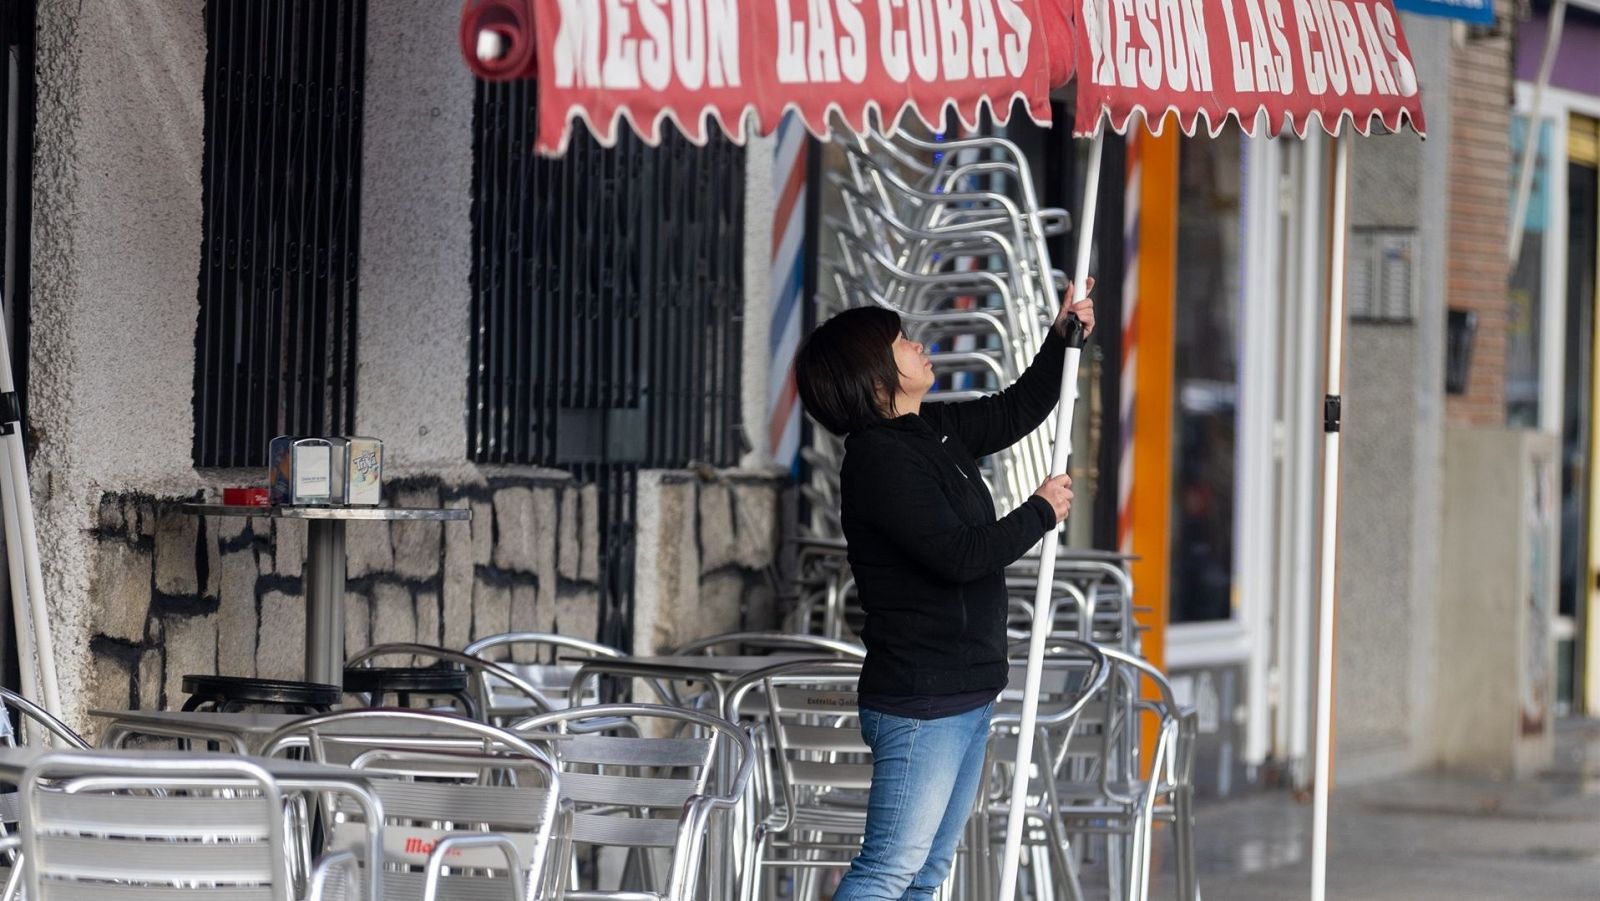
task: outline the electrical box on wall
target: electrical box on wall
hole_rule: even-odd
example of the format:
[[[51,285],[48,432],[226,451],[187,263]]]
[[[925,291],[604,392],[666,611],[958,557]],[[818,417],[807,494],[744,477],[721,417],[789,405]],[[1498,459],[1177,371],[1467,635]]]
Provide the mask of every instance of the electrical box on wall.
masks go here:
[[[1350,235],[1347,289],[1347,302],[1351,317],[1354,321],[1408,323],[1415,319],[1416,299],[1420,291],[1420,270],[1417,261],[1419,239],[1414,228],[1357,228]]]

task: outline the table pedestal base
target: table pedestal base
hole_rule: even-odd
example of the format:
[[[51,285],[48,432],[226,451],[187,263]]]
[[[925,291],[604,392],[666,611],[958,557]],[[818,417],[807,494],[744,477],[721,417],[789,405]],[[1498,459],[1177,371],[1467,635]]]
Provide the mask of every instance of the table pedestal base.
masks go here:
[[[345,628],[343,596],[345,587],[345,521],[337,519],[313,519],[308,522],[308,549],[305,576],[306,617],[305,652],[307,678],[312,682],[343,686]]]

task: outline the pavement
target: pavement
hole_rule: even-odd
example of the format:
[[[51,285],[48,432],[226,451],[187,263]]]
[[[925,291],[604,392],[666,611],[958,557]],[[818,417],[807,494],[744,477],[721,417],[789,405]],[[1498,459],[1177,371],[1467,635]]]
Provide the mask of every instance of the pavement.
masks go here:
[[[1327,899],[1331,901],[1497,901],[1600,901],[1600,720],[1565,721],[1558,727],[1556,763],[1539,777],[1517,781],[1459,774],[1423,773],[1392,780],[1336,788],[1331,808]],[[1238,800],[1203,803],[1197,809],[1197,857],[1202,897],[1207,901],[1272,901],[1309,898],[1311,806],[1284,793],[1268,793]],[[1169,862],[1157,878],[1151,898],[1174,898]]]

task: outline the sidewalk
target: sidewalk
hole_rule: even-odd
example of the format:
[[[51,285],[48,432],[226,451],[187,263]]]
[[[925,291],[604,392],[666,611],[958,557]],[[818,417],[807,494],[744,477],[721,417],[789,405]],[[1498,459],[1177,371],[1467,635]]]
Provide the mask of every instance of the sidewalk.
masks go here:
[[[1552,771],[1536,779],[1508,783],[1465,776],[1428,774],[1335,790],[1331,817],[1328,898],[1343,901],[1469,901],[1492,899],[1581,901],[1600,898],[1600,721],[1565,722],[1558,729],[1557,761]],[[1309,898],[1311,806],[1279,793],[1198,807],[1197,837],[1200,886],[1205,901],[1273,901]],[[1173,898],[1170,865],[1165,859],[1151,898]]]

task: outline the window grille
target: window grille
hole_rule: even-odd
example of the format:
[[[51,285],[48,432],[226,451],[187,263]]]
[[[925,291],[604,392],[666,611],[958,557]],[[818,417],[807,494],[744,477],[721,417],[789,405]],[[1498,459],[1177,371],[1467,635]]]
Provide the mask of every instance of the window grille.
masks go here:
[[[534,155],[535,89],[531,83],[484,84],[478,86],[474,181],[470,407],[471,455],[476,462],[566,466],[579,463],[632,462],[653,467],[732,463],[737,454],[744,175],[744,151],[723,139],[700,149],[670,131],[660,148],[650,148],[625,129],[615,149],[603,149],[580,130],[564,158],[548,159]]]
[[[361,123],[366,0],[210,0],[205,8],[208,49],[204,98],[203,223],[199,321],[196,338],[194,462],[199,466],[264,466],[268,441],[277,434],[324,435],[349,434],[354,424]]]
[[[478,83],[475,109],[472,298],[468,421],[470,457],[476,462],[560,467],[601,488],[602,572],[601,639],[626,647],[631,633],[631,571],[636,475],[640,468],[680,468],[691,464],[732,465],[738,456],[743,255],[744,150],[718,137],[698,148],[670,129],[659,148],[648,147],[624,127],[616,147],[605,150],[580,128],[562,159],[541,158],[532,149],[536,118],[535,85]]]

